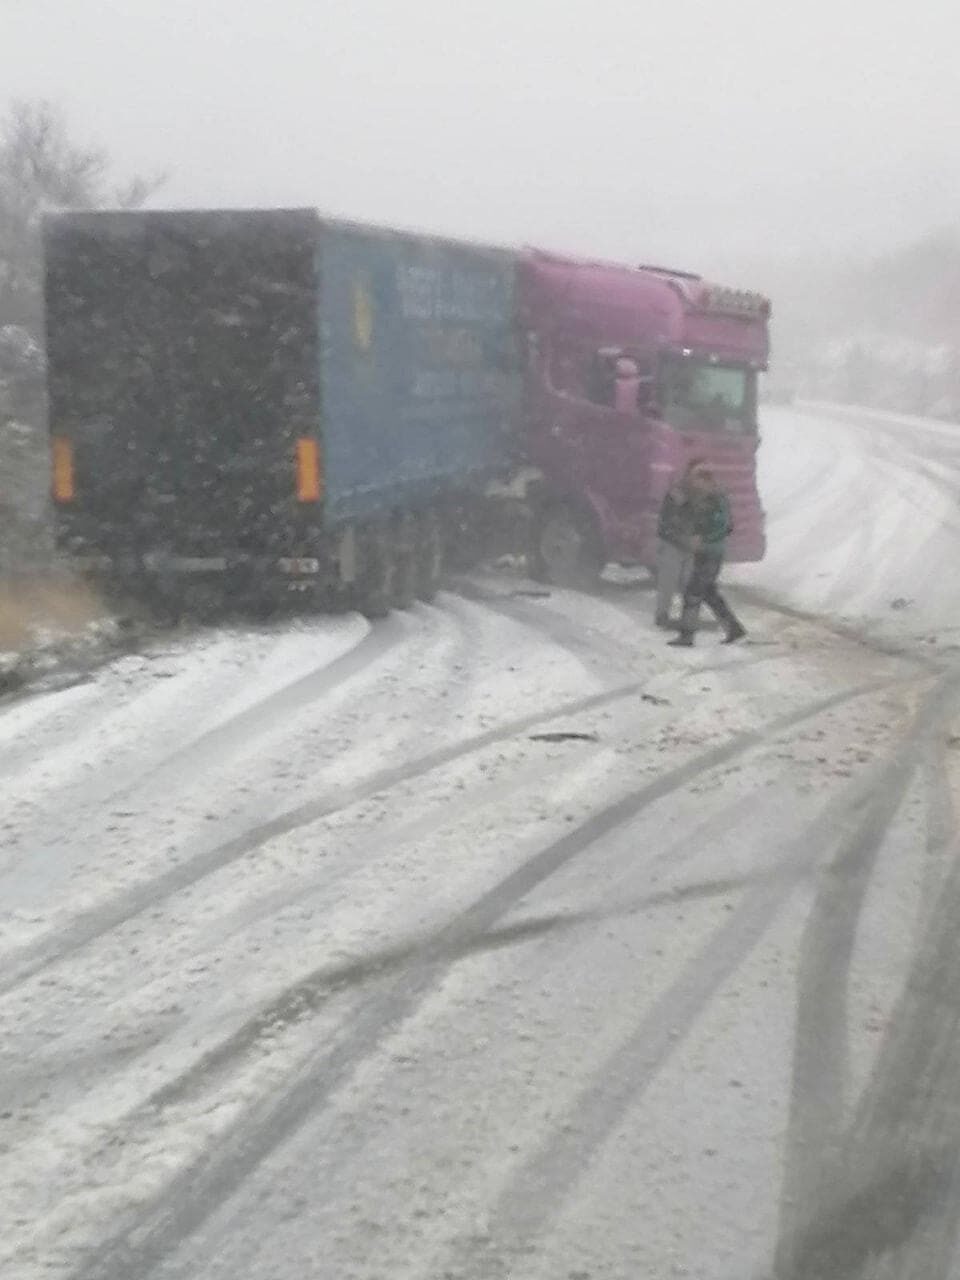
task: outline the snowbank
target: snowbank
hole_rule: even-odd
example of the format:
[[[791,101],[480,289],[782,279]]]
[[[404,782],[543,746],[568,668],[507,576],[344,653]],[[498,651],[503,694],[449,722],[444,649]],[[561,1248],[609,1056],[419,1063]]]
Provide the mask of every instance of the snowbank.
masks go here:
[[[806,403],[794,409],[768,407],[763,413],[759,481],[768,519],[768,553],[759,565],[730,566],[729,579],[759,589],[774,600],[841,620],[917,634],[933,629],[942,631],[957,622],[954,594],[944,587],[953,581],[960,545],[960,429],[938,422],[840,406]]]

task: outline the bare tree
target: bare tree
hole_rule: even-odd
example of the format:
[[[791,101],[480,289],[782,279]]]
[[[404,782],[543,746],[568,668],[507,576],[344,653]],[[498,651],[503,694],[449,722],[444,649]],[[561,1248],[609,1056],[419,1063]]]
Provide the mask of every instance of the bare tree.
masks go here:
[[[14,101],[0,124],[0,563],[16,541],[43,519],[46,459],[43,435],[43,276],[41,234],[43,215],[57,210],[116,206],[130,208],[140,205],[153,194],[164,179],[138,177],[119,187],[112,183],[107,155],[102,149],[77,143],[71,136],[61,111],[48,101]]]
[[[134,207],[149,199],[164,178],[136,178],[124,186],[111,185],[107,155],[101,148],[76,144],[71,138],[60,110],[49,102],[14,101],[0,128],[0,324],[22,324],[37,336],[41,318],[41,280],[40,231],[43,214],[59,209],[113,206]]]

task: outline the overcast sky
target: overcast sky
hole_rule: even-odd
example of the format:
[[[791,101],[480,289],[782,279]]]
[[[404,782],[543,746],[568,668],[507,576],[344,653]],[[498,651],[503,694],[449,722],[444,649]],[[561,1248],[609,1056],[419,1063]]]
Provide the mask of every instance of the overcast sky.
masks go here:
[[[108,147],[121,174],[170,168],[172,174],[157,203],[173,205],[309,205],[356,217],[511,243],[532,242],[636,260],[655,258],[697,268],[741,255],[880,248],[957,219],[960,209],[960,5],[952,0],[631,0],[54,0],[0,0],[0,95],[52,98],[62,104],[75,133]]]

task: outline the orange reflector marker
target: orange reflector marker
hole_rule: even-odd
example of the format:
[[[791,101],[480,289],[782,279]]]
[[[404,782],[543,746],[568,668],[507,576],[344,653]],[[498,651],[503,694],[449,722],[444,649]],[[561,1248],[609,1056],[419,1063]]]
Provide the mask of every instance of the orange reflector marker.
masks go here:
[[[73,447],[70,438],[59,436],[52,439],[52,493],[55,501],[63,503],[72,501],[75,496],[75,489]]]
[[[314,438],[304,437],[297,440],[297,497],[300,502],[317,502],[323,497],[323,479],[319,444]]]

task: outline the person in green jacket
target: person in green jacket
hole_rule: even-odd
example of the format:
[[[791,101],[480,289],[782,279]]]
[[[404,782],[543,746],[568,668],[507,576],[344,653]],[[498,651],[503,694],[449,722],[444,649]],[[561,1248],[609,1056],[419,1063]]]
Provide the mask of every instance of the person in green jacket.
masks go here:
[[[725,629],[724,643],[733,643],[746,636],[746,631],[718,589],[717,584],[723,561],[726,541],[733,528],[727,497],[719,487],[712,472],[705,464],[698,463],[687,473],[691,496],[693,567],[685,590],[679,637],[669,642],[673,646],[692,647],[699,620],[700,608],[705,603]]]

